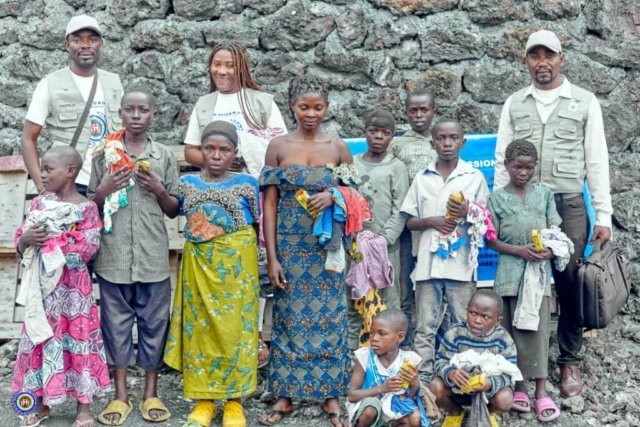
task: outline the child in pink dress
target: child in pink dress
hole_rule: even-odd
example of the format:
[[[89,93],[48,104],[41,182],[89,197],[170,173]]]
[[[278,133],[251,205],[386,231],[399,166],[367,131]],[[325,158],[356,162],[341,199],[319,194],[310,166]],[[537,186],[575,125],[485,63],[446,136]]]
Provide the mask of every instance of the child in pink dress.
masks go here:
[[[12,388],[14,393],[27,392],[36,398],[35,411],[22,417],[22,426],[37,426],[50,415],[50,406],[62,403],[68,396],[77,400],[77,413],[74,427],[89,427],[94,423],[90,408],[94,395],[109,389],[110,383],[100,328],[98,312],[92,293],[92,282],[86,265],[99,248],[101,223],[96,204],[77,193],[74,181],[82,166],[82,159],[76,150],[68,146],[51,148],[41,159],[41,174],[46,193],[34,199],[24,224],[16,232],[15,243],[22,260],[24,271],[18,303],[25,303],[25,321],[14,371]]]

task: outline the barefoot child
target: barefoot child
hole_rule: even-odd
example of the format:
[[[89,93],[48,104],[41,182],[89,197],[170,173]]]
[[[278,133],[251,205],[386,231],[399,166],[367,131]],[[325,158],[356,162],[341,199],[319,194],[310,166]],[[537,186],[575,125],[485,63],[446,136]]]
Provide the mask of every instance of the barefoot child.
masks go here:
[[[450,362],[455,355],[471,349],[481,352],[489,352],[496,355],[502,355],[509,363],[516,364],[516,347],[507,331],[500,325],[502,309],[502,298],[494,292],[486,289],[481,289],[473,295],[467,307],[466,321],[454,325],[449,329],[440,345],[435,366],[435,376],[429,387],[436,397],[437,405],[446,411],[447,415],[442,425],[444,427],[461,427],[465,415],[462,406],[470,403],[472,393],[484,392],[489,400],[489,409],[491,413],[491,427],[498,427],[495,414],[510,410],[512,402],[511,377],[506,374],[487,376],[486,380],[477,387],[462,395],[461,390],[468,387],[471,376],[466,370],[454,367]]]
[[[349,414],[349,425],[359,427],[381,426],[406,427],[421,427],[421,412],[416,401],[419,397],[421,384],[417,371],[417,367],[420,357],[412,351],[401,350],[400,345],[404,339],[408,325],[406,317],[400,309],[389,309],[379,313],[374,317],[370,330],[370,338],[371,348],[361,348],[355,351],[356,361],[349,388],[347,407]],[[394,410],[398,400],[403,401],[408,408],[399,413]],[[428,426],[428,419],[424,416]]]
[[[96,259],[95,270],[100,286],[102,328],[109,367],[114,371],[115,397],[99,415],[98,422],[109,425],[122,425],[133,408],[128,396],[127,367],[134,362],[132,327],[137,320],[138,340],[137,365],[145,371],[145,387],[139,408],[144,420],[158,422],[167,420],[171,415],[157,394],[157,375],[161,367],[169,319],[171,287],[168,254],[168,237],[163,216],[175,217],[178,211],[176,159],[169,148],[152,140],[147,133],[155,114],[152,96],[145,88],[127,90],[121,101],[120,115],[124,130],[97,147],[94,156],[88,194],[103,210],[106,225],[109,217],[112,227],[103,231],[101,248]],[[113,166],[114,152],[119,155],[124,166]]]
[[[15,393],[26,391],[37,397],[35,413],[23,417],[22,426],[36,426],[49,417],[51,405],[62,404],[68,396],[77,400],[77,413],[74,427],[88,427],[94,424],[90,409],[93,396],[109,389],[110,383],[100,328],[98,313],[92,294],[92,283],[86,265],[99,248],[101,223],[96,205],[79,194],[76,189],[75,180],[82,167],[82,158],[76,150],[68,146],[58,146],[47,151],[41,159],[41,178],[46,193],[33,199],[30,211],[23,226],[16,231],[15,241],[18,251],[23,258],[24,272],[19,303],[26,302],[25,321],[14,371],[12,388]],[[46,268],[47,274],[39,273]]]
[[[549,247],[540,252],[532,245],[531,234],[532,229],[540,230],[559,225],[561,220],[557,212],[553,193],[544,185],[531,183],[538,160],[537,150],[532,143],[522,140],[516,140],[509,144],[506,150],[504,163],[510,177],[510,182],[504,187],[495,191],[490,197],[487,208],[491,211],[499,239],[488,242],[488,246],[500,253],[494,286],[495,291],[504,298],[503,326],[509,331],[515,342],[518,350],[518,365],[525,379],[533,378],[536,384],[535,397],[535,411],[538,419],[543,422],[550,421],[560,416],[560,410],[546,392],[546,381],[548,374],[548,366],[550,333],[551,263],[547,261],[554,256]],[[543,279],[544,295],[538,309],[539,322],[537,330],[523,330],[512,325],[528,262],[545,262]],[[525,381],[517,382],[515,388],[513,409],[520,412],[531,412],[531,406]]]

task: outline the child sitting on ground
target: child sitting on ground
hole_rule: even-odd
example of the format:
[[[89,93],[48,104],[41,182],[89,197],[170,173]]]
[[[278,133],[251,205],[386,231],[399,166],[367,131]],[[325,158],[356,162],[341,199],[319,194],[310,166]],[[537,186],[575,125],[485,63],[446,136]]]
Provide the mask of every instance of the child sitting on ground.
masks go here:
[[[50,405],[61,404],[69,397],[77,399],[77,414],[73,427],[93,426],[94,421],[91,414],[90,405],[95,395],[109,389],[110,382],[97,309],[93,296],[92,282],[86,265],[99,248],[102,223],[95,203],[88,200],[76,190],[75,180],[82,167],[82,158],[76,150],[69,146],[58,146],[47,151],[41,159],[41,178],[46,193],[33,199],[26,221],[16,232],[15,243],[19,253],[23,258],[24,273],[18,302],[25,305],[25,320],[13,376],[13,393],[27,393],[35,398],[35,412],[23,416],[21,426],[36,426],[49,417]]]
[[[370,338],[371,348],[361,348],[355,351],[356,361],[349,388],[347,407],[349,414],[349,425],[359,427],[379,427],[383,426],[404,427],[415,427],[431,425],[420,402],[421,386],[416,367],[421,358],[414,352],[401,350],[400,345],[404,339],[408,325],[407,318],[401,310],[391,309],[380,312],[374,317],[370,330]]]
[[[461,427],[465,415],[462,406],[470,404],[472,393],[484,392],[489,400],[489,409],[491,413],[491,427],[498,427],[495,414],[510,410],[513,399],[510,375],[504,374],[489,376],[476,387],[469,390],[471,375],[467,370],[455,366],[450,362],[454,356],[470,349],[502,356],[509,362],[515,365],[517,357],[515,345],[510,335],[501,325],[503,306],[501,296],[490,290],[482,289],[474,293],[468,304],[466,322],[460,322],[449,329],[440,345],[434,368],[435,376],[429,387],[436,397],[436,403],[448,413],[441,427]],[[468,391],[464,395],[461,390]]]

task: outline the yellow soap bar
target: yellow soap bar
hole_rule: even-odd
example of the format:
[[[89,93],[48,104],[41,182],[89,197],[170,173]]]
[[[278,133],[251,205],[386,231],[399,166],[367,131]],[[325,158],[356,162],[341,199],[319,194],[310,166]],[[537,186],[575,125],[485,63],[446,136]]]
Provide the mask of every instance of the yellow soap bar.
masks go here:
[[[450,194],[449,199],[459,203],[463,201],[464,200],[464,196],[462,192],[455,192]],[[448,219],[453,219],[454,215],[450,212],[448,210],[445,216]]]
[[[294,195],[295,198],[298,202],[313,218],[317,218],[317,214],[313,215],[310,211],[309,213],[308,205],[309,195],[307,191],[302,188],[298,189]]]
[[[536,229],[532,229],[531,234],[532,242],[535,248],[538,252],[542,252],[544,251],[544,247],[539,231]]]
[[[485,374],[481,373],[471,377],[468,382],[466,386],[460,389],[461,393],[466,394],[474,392],[478,390],[484,386],[487,380]]]

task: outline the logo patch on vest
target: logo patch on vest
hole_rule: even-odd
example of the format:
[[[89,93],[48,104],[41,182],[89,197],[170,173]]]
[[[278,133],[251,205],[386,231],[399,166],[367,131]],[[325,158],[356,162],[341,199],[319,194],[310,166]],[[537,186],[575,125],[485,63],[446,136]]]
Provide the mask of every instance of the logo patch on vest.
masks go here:
[[[577,112],[579,109],[579,102],[575,100],[572,100],[568,106],[568,111],[573,112]]]
[[[90,117],[90,141],[92,146],[102,141],[107,134],[107,126],[106,119],[103,115],[97,114],[91,114]]]

